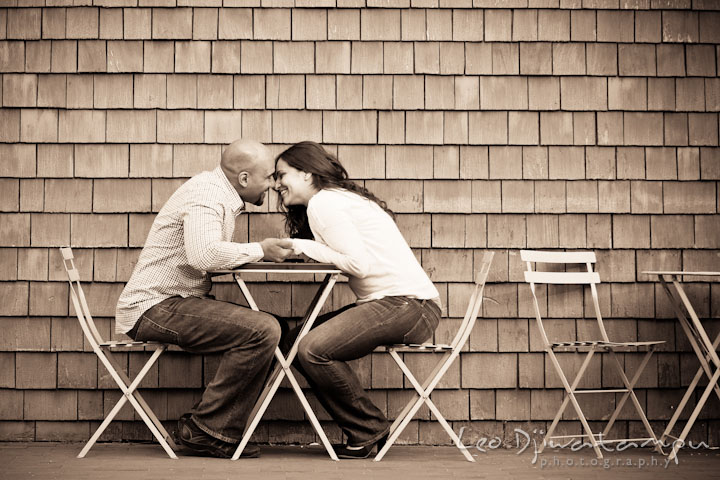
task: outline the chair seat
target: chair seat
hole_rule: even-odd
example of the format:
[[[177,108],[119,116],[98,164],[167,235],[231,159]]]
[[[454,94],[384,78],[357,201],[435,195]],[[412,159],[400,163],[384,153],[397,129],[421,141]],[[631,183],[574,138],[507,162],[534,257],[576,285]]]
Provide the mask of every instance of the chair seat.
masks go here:
[[[155,349],[160,346],[164,346],[165,344],[157,342],[150,341],[146,342],[138,341],[109,341],[103,342],[98,344],[103,347],[116,348],[131,348],[152,347]]]
[[[558,342],[552,343],[552,348],[579,348],[593,346],[613,348],[634,347],[659,345],[665,343],[665,341],[655,341],[633,342],[617,342],[595,341],[573,341],[571,342]]]
[[[435,344],[425,343],[423,344],[396,344],[378,347],[380,351],[389,351],[391,350],[403,352],[434,351],[449,351],[453,348],[451,345],[443,344]]]

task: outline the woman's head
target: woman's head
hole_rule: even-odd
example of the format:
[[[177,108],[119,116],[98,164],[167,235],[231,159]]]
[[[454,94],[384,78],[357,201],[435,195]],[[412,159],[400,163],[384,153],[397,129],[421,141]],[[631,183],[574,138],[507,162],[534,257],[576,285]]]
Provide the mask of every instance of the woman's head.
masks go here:
[[[309,141],[304,141],[289,147],[276,158],[276,179],[275,188],[280,195],[279,201],[281,211],[286,211],[286,227],[290,236],[304,238],[312,238],[307,219],[306,208],[313,195],[322,189],[333,188],[345,189],[376,203],[390,215],[394,216],[392,212],[388,209],[386,203],[376,197],[364,187],[350,180],[345,169],[335,157],[324,150],[319,144]]]
[[[327,188],[344,188],[343,184],[348,181],[348,173],[337,160],[316,143],[307,141],[292,146],[279,155],[276,161],[276,181],[275,188],[280,195],[282,204],[286,207],[293,205],[307,205],[311,197],[320,190]]]

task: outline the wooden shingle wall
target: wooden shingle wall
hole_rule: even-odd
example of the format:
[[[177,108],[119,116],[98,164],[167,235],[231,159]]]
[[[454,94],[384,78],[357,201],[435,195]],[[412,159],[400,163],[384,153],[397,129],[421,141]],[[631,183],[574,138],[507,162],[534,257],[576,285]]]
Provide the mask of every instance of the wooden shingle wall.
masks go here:
[[[276,153],[300,139],[321,142],[397,213],[399,226],[443,295],[445,316],[435,339],[447,342],[464,311],[475,264],[486,248],[496,251],[484,311],[468,347],[432,397],[457,430],[466,426],[465,440],[488,435],[514,440],[513,428],[545,429],[563,395],[559,383],[541,350],[517,249],[592,249],[598,253],[603,313],[617,338],[667,340],[642,377],[637,392],[659,434],[698,365],[661,289],[640,271],[654,269],[720,270],[720,150],[718,146],[720,6],[715,0],[27,0],[1,0],[0,15],[0,440],[85,440],[120,395],[87,347],[69,304],[57,246],[73,245],[93,313],[109,336],[116,300],[130,275],[154,215],[183,180],[218,163],[223,145],[242,136],[268,143]],[[171,423],[192,405],[217,366],[217,358],[174,352],[164,355],[144,383],[146,397],[161,418]],[[378,404],[393,418],[412,391],[387,356],[373,355],[357,362],[357,369]],[[258,441],[308,442],[314,435],[291,391],[282,390],[257,434]],[[298,315],[312,293],[311,283],[253,283],[261,307],[280,315]],[[568,297],[543,290],[544,308],[556,330],[581,338],[589,305],[581,293]],[[239,218],[236,238],[246,242],[283,234],[274,193],[265,206]],[[694,280],[687,288],[702,318],[720,317],[720,284]],[[406,443],[445,443],[449,440],[424,408],[402,437]],[[713,396],[690,438],[720,446],[720,403]],[[103,437],[108,440],[150,439],[148,430],[126,409]],[[587,377],[587,386],[614,385],[618,380],[599,357]],[[603,420],[616,399],[609,397],[588,406],[591,420]],[[217,284],[218,297],[241,301],[232,283]],[[349,290],[342,284],[334,291],[333,307],[352,301]],[[628,409],[617,428],[634,432],[640,425]],[[130,373],[138,369],[142,353],[123,356]],[[627,353],[625,365],[636,365],[639,354]],[[427,371],[431,365],[412,360],[415,370]],[[330,437],[340,438],[339,430],[327,422]],[[563,428],[578,429],[570,414]],[[577,363],[578,356],[567,354],[563,361]],[[718,320],[708,320],[714,336]]]

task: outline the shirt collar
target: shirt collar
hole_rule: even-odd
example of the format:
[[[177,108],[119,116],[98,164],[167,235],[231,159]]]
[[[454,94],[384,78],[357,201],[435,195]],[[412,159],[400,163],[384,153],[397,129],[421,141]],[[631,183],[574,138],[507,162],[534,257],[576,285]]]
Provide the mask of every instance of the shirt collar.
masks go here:
[[[230,202],[230,206],[236,216],[244,209],[244,203],[242,199],[239,195],[237,191],[232,185],[225,174],[220,166],[217,166],[212,172],[219,180],[223,188],[227,191]]]

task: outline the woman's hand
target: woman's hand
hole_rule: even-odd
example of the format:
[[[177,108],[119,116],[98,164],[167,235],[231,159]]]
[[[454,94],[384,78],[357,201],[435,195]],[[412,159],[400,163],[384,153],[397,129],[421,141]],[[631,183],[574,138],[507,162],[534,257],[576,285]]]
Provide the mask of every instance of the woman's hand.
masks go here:
[[[288,239],[266,238],[260,242],[264,255],[263,259],[275,262],[282,262],[289,256],[294,254],[292,241]]]

